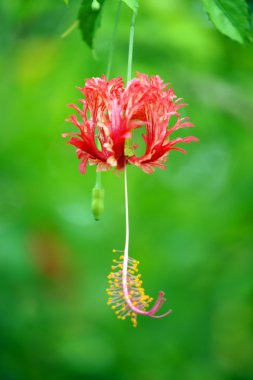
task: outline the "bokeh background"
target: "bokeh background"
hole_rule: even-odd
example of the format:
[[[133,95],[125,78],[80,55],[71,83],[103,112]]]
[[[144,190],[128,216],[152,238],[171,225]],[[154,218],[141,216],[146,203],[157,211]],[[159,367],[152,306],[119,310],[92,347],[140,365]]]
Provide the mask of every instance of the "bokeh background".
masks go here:
[[[94,222],[90,209],[90,194],[95,181],[94,166],[83,177],[78,171],[78,162],[73,149],[60,135],[74,128],[64,120],[71,112],[65,105],[80,98],[76,86],[82,86],[86,77],[102,75],[106,70],[109,45],[117,2],[108,0],[104,10],[102,25],[96,37],[96,52],[92,53],[82,41],[78,29],[63,40],[59,37],[75,20],[80,2],[72,0],[68,9],[61,0],[26,1],[16,0],[2,0],[0,7],[1,128],[0,151],[0,376],[0,380],[105,380],[168,380],[253,380],[253,212],[253,48],[250,44],[239,45],[214,30],[198,1],[149,0],[141,4],[136,26],[133,70],[162,76],[189,105],[186,111],[196,126],[193,132],[202,142],[187,145],[187,156],[175,151],[171,153],[167,169],[148,176],[136,168],[129,168],[129,185],[131,230],[130,255],[139,260],[147,294],[155,296],[161,288],[167,293],[167,304],[174,312],[168,317],[160,320],[138,317],[138,326],[135,330],[129,321],[119,321],[106,303],[107,276],[110,270],[113,248],[122,249],[124,242],[124,212],[123,177],[110,172],[103,175],[106,199],[104,215],[100,222]],[[126,77],[128,39],[131,11],[123,6],[112,70],[113,75]]]

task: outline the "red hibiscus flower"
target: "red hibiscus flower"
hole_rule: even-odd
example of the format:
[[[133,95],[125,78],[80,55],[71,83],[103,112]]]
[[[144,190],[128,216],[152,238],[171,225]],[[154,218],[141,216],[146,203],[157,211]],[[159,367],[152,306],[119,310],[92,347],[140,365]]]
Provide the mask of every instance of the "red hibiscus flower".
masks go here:
[[[186,117],[182,118],[178,111],[186,104],[180,104],[181,99],[176,97],[172,88],[163,82],[159,76],[148,76],[144,74],[137,74],[137,77],[128,82],[125,89],[121,76],[107,81],[105,75],[100,78],[92,78],[87,80],[84,87],[79,89],[85,98],[80,100],[82,109],[73,104],[69,105],[76,110],[79,116],[71,115],[68,120],[79,128],[79,132],[67,133],[62,136],[73,135],[68,143],[77,147],[77,155],[81,162],[79,168],[82,174],[86,172],[87,162],[91,165],[97,165],[97,171],[104,171],[114,168],[122,171],[127,163],[138,166],[146,173],[152,173],[155,167],[164,169],[170,150],[178,150],[184,153],[186,151],[177,145],[182,142],[186,143],[199,140],[193,136],[171,139],[170,135],[175,131],[181,128],[194,126]],[[142,136],[145,144],[145,153],[139,156],[134,153],[138,145],[133,140],[133,131],[140,127],[145,127],[145,134]],[[175,121],[174,125],[170,126],[172,116]]]

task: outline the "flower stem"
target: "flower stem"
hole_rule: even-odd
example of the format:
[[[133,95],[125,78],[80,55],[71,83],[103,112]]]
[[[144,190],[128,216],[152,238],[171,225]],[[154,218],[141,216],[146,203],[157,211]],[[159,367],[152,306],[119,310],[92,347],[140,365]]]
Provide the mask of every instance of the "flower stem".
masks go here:
[[[127,81],[128,83],[131,79],[132,75],[132,69],[133,51],[134,34],[135,24],[135,20],[138,12],[134,11],[133,14],[130,28],[129,43],[128,61],[127,76]]]

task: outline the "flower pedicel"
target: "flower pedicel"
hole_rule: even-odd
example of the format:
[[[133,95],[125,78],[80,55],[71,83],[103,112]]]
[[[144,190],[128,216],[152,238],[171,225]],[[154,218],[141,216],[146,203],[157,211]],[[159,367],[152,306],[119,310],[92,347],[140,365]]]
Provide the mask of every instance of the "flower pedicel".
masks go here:
[[[112,272],[109,274],[108,303],[115,311],[119,319],[131,318],[134,327],[138,324],[136,319],[138,314],[146,315],[154,318],[158,318],[168,315],[171,311],[156,315],[165,301],[164,292],[160,292],[156,301],[150,309],[149,306],[153,299],[146,295],[142,286],[141,276],[138,272],[138,266],[139,262],[128,255],[129,237],[129,227],[127,181],[127,172],[126,168],[128,164],[135,165],[147,173],[153,173],[155,168],[166,169],[165,163],[171,150],[178,150],[184,153],[186,151],[178,143],[188,143],[199,140],[193,136],[171,139],[171,134],[178,129],[193,126],[187,117],[181,118],[179,111],[185,104],[180,103],[181,99],[176,97],[172,88],[165,84],[158,75],[149,77],[144,74],[137,74],[136,78],[129,80],[125,89],[121,77],[108,80],[103,76],[86,80],[85,86],[79,89],[85,98],[80,100],[82,107],[80,108],[73,104],[69,106],[74,108],[79,116],[73,115],[67,120],[73,123],[80,131],[63,134],[63,137],[71,136],[69,143],[77,148],[76,152],[80,162],[79,169],[81,173],[85,173],[88,164],[97,166],[97,171],[106,171],[112,168],[118,171],[124,171],[125,188],[126,232],[125,248],[117,259],[113,260]],[[145,146],[145,153],[139,156],[135,153],[138,145],[134,142],[134,130],[143,126],[146,133],[142,136]],[[173,126],[168,127],[172,116],[175,121]],[[103,189],[98,188],[96,193],[99,202],[99,191]]]

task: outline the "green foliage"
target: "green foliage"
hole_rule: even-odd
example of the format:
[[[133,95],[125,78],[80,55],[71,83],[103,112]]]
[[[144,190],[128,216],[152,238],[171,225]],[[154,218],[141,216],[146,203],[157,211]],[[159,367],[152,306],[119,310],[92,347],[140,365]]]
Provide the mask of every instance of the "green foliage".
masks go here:
[[[235,41],[242,43],[246,41],[250,41],[253,39],[250,35],[250,11],[252,3],[244,0],[202,0],[205,8],[213,24],[219,31]],[[101,9],[106,0],[83,0],[79,12],[78,18],[80,27],[84,41],[91,47],[93,47],[93,43],[95,32],[100,25],[101,13]],[[137,12],[139,5],[139,0],[122,0],[126,5],[134,11]],[[68,4],[67,0],[64,2]]]
[[[248,39],[249,35],[250,26],[249,21],[249,17],[247,3],[243,0],[203,0],[205,8],[209,15],[211,20],[218,30],[224,34],[232,39],[242,43]]]
[[[92,48],[93,46],[94,36],[97,29],[100,25],[100,21],[103,4],[104,4],[105,0],[100,0],[100,2],[96,1],[91,1],[83,0],[78,15],[79,25],[82,35],[84,41]]]
[[[137,12],[139,5],[139,1],[137,0],[123,0],[127,6],[128,5],[133,11]]]

